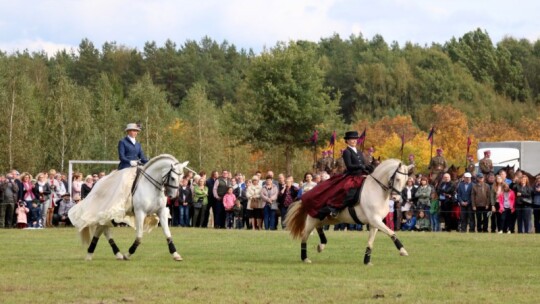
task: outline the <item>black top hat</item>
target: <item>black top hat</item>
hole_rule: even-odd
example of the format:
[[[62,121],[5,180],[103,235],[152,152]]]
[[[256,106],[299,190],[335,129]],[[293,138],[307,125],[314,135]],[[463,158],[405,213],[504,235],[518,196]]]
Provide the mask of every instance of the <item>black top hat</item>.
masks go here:
[[[356,139],[360,138],[360,137],[357,131],[347,131],[345,134],[344,138],[345,140],[352,139]]]

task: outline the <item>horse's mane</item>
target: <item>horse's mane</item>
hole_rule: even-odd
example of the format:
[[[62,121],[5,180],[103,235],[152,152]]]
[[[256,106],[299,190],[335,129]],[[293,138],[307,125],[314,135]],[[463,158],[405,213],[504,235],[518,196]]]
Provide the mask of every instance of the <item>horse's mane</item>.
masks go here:
[[[377,166],[377,171],[385,171],[389,169],[390,168],[395,170],[396,169],[395,166],[399,163],[401,163],[401,161],[397,159],[387,159],[383,161]]]
[[[151,159],[144,165],[144,169],[146,169],[159,160],[167,158],[172,160],[176,163],[178,163],[178,160],[173,156],[169,154],[161,154]]]

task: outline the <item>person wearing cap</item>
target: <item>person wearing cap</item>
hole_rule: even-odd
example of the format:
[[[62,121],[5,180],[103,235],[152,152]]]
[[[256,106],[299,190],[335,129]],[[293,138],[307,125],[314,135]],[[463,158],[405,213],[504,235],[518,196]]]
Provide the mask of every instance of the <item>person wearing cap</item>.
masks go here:
[[[409,174],[410,176],[415,175],[415,166],[416,168],[415,159],[415,155],[411,153],[408,157],[408,164],[406,165],[412,165],[413,167],[409,170]]]
[[[484,158],[482,158],[479,162],[479,166],[480,172],[481,172],[485,175],[490,174],[488,173],[493,172],[493,164],[491,159],[490,158],[491,153],[490,150],[486,150],[485,152],[484,150]]]
[[[53,214],[53,220],[52,222],[54,226],[57,226],[60,222],[64,222],[66,226],[71,225],[71,224],[70,220],[68,216],[68,212],[75,204],[71,199],[70,194],[68,193],[63,193],[62,198],[59,202],[58,213]]]
[[[119,141],[118,146],[118,153],[120,162],[118,168],[120,170],[125,168],[134,167],[138,165],[139,163],[144,164],[148,161],[143,151],[140,143],[135,140],[139,132],[141,131],[140,126],[134,123],[130,123],[126,125],[125,131],[127,134],[123,139]]]
[[[473,187],[471,197],[472,209],[475,214],[476,218],[476,228],[477,232],[488,232],[488,213],[490,210],[490,187],[485,183],[485,179],[483,173],[478,173],[476,176],[476,183]]]
[[[459,226],[461,232],[467,232],[467,226],[469,226],[469,232],[475,232],[475,221],[473,216],[472,207],[472,181],[471,183],[472,177],[471,173],[467,172],[463,175],[463,180],[458,186],[457,193],[457,197],[458,203],[460,207],[460,221]]]
[[[443,152],[442,148],[438,148],[436,151],[437,155],[431,159],[430,163],[428,167],[432,175],[436,177],[447,170],[447,163],[445,159],[442,154],[443,154]]]
[[[367,164],[372,164],[374,160],[374,158],[373,154],[375,150],[374,147],[370,147],[367,151],[367,154],[365,156],[365,160]]]

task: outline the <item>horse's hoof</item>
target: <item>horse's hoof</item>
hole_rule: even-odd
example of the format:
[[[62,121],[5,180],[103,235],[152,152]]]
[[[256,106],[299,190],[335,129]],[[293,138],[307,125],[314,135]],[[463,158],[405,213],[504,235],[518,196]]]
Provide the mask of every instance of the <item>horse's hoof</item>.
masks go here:
[[[173,254],[173,259],[176,261],[183,261],[183,258],[176,252],[174,253]]]
[[[124,260],[125,258],[123,254],[119,252],[117,252],[115,256],[117,260]]]
[[[306,258],[307,259],[303,259],[303,262],[307,264],[311,264],[312,262],[310,259]]]
[[[130,260],[130,254],[128,253],[124,255],[123,256],[123,260]]]
[[[325,248],[325,244],[318,244],[317,248],[317,252],[319,252],[319,253],[323,251]]]
[[[400,251],[400,255],[403,256],[408,256],[408,252],[403,248],[401,248]]]
[[[87,261],[91,261],[93,257],[93,255],[91,254],[87,254],[86,258],[84,259]]]

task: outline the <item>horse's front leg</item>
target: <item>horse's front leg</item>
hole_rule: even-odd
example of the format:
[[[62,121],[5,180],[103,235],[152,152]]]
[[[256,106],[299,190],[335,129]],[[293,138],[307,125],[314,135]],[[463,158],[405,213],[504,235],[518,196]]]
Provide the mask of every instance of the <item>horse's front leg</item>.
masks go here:
[[[391,238],[394,243],[396,247],[399,251],[401,256],[408,256],[408,252],[405,249],[403,245],[397,237],[394,231],[393,231],[389,228],[383,223],[382,219],[377,219],[379,220],[375,220],[373,223],[369,223],[376,227]]]
[[[128,253],[124,255],[124,259],[129,259],[136,251],[138,247],[141,243],[143,235],[143,227],[146,214],[144,211],[137,210],[133,213],[135,213],[135,221],[136,237],[133,243],[129,249]]]
[[[111,229],[109,227],[105,227],[103,233],[107,239],[113,251],[113,253],[116,257],[117,260],[122,260],[126,259],[122,253],[121,254],[120,250],[112,237]]]
[[[169,212],[167,208],[162,208],[159,212],[159,216],[160,222],[162,226],[163,232],[166,238],[169,249],[169,251],[172,255],[173,259],[176,261],[182,261],[183,259],[177,251],[172,239],[172,235],[168,224],[168,218]]]
[[[378,230],[376,227],[372,226],[369,227],[369,232],[368,245],[366,249],[365,255],[364,258],[364,264],[367,265],[372,265],[371,262],[371,255],[373,248],[375,238]]]
[[[93,254],[94,252],[100,237],[104,230],[104,226],[97,226],[92,239],[87,250],[87,254],[86,259],[87,261],[91,261],[93,258]]]

